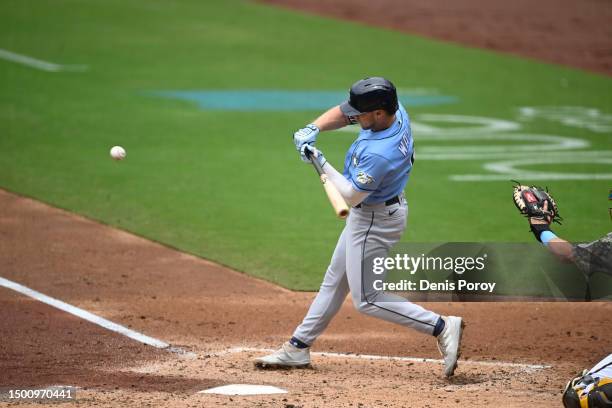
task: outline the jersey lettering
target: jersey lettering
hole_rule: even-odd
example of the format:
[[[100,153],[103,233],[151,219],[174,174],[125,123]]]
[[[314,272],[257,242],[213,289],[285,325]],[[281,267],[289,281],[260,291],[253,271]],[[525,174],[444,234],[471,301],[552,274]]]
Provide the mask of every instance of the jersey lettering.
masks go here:
[[[406,134],[404,134],[398,146],[398,148],[403,155],[404,157],[408,155],[409,149],[409,142]]]

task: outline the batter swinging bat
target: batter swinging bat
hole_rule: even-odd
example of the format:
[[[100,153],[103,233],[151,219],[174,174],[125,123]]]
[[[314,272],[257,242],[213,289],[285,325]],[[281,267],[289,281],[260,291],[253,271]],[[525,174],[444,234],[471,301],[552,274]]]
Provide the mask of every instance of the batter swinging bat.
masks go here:
[[[322,184],[330,202],[335,212],[338,217],[343,219],[347,217],[349,212],[348,206],[336,187],[324,172],[319,162],[315,158],[311,159],[311,152],[307,149],[305,149],[305,154],[311,161],[320,178]]]

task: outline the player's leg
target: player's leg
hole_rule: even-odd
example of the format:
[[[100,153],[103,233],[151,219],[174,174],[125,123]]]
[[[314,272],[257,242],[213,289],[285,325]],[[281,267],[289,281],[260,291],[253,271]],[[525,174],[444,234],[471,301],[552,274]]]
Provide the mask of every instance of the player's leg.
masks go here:
[[[353,302],[358,311],[370,315],[414,329],[426,334],[432,335],[437,325],[442,325],[439,315],[407,300],[399,296],[374,290],[373,281],[382,277],[374,274],[366,264],[367,260],[376,257],[386,257],[391,247],[398,242],[405,228],[407,210],[406,206],[398,206],[397,212],[393,216],[389,216],[387,210],[383,208],[382,211],[367,211],[363,210],[355,213],[349,220],[347,227],[347,276]]]
[[[318,336],[323,332],[340,308],[349,291],[346,275],[346,242],[345,238],[346,232],[346,227],[340,236],[329,266],[327,270],[323,281],[318,292],[301,324],[298,326],[294,332],[292,340],[297,340],[308,346],[312,345]]]
[[[445,376],[453,375],[459,354],[463,323],[461,318],[452,316],[444,317],[422,307],[394,294],[377,291],[373,284],[374,280],[381,279],[381,275],[375,275],[371,267],[368,267],[368,261],[376,257],[386,257],[391,247],[398,242],[405,228],[407,209],[406,205],[400,205],[397,211],[390,217],[387,209],[351,213],[347,227],[346,243],[347,247],[347,277],[354,305],[360,312],[411,328],[438,338],[438,344],[445,361]]]
[[[340,237],[320,288],[307,313],[301,324],[297,327],[291,339],[278,350],[272,354],[255,359],[255,366],[265,368],[288,367],[301,367],[310,365],[310,358],[309,347],[324,330],[340,308],[349,291],[346,276],[346,244],[345,239],[346,227]]]

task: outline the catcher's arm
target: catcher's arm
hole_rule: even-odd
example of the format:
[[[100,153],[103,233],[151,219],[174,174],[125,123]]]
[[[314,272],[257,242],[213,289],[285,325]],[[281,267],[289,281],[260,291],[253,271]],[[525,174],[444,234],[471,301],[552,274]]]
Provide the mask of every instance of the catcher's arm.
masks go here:
[[[530,217],[529,221],[532,231],[538,240],[544,244],[552,254],[564,261],[573,261],[574,256],[573,253],[573,245],[567,241],[555,235],[550,229],[549,222],[534,217]],[[544,211],[548,211],[548,204],[546,201],[543,206]]]
[[[564,261],[569,262],[573,261],[574,259],[573,245],[566,241],[557,237],[549,241],[547,248],[554,255],[560,259]]]

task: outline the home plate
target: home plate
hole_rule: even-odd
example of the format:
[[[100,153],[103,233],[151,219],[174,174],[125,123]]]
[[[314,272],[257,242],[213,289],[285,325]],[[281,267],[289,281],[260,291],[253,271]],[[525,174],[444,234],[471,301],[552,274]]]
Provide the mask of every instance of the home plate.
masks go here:
[[[207,390],[199,391],[198,393],[214,394],[231,395],[254,395],[277,394],[283,394],[288,392],[278,387],[262,385],[238,384],[231,384],[213,388]]]

